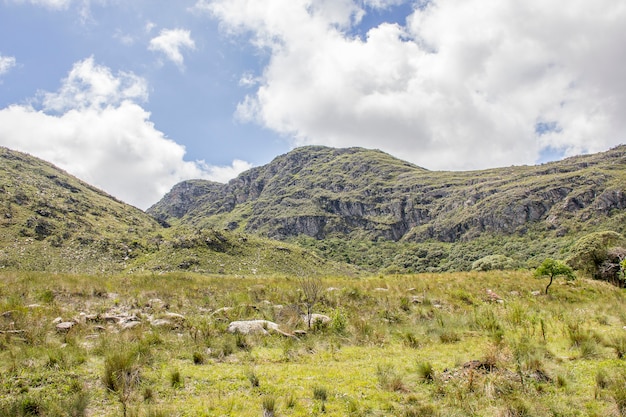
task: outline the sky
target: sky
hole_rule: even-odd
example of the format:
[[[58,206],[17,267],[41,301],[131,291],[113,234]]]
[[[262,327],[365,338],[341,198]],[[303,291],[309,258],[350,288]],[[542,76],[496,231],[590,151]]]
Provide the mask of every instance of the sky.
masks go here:
[[[381,150],[430,170],[469,170],[540,163],[573,155],[603,151],[626,142],[626,0],[609,0],[369,0],[0,0],[0,146],[26,152],[51,162],[70,173],[141,209],[146,209],[182,180],[197,178],[225,182],[249,168],[266,164],[277,156],[303,145],[356,146]]]

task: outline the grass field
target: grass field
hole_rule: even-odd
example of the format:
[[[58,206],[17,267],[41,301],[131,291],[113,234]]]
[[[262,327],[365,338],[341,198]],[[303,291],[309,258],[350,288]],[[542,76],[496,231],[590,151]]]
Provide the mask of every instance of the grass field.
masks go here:
[[[2,272],[0,280],[0,416],[310,416],[626,416],[626,292],[605,283],[581,279],[571,282],[557,280],[547,296],[542,293],[547,281],[536,280],[529,271],[375,276],[367,278],[321,278],[322,294],[312,311],[329,316],[327,324],[315,323],[310,330],[301,316],[305,299],[301,279],[275,276],[249,278],[185,274],[89,276]],[[284,334],[253,335],[231,334],[226,329],[233,320],[265,319],[278,323]]]

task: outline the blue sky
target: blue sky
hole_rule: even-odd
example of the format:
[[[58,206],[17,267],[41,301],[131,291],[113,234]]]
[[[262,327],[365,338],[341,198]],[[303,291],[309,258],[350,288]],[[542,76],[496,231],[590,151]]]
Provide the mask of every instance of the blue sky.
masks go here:
[[[263,164],[297,146],[310,144],[378,148],[432,170],[476,169],[542,162],[575,154],[602,151],[626,141],[626,81],[621,73],[626,60],[626,3],[620,1],[570,2],[566,13],[558,0],[529,0],[523,3],[511,0],[191,0],[0,0],[0,145],[36,155],[142,209],[152,205],[177,182],[190,178],[204,178],[224,182],[252,166]]]

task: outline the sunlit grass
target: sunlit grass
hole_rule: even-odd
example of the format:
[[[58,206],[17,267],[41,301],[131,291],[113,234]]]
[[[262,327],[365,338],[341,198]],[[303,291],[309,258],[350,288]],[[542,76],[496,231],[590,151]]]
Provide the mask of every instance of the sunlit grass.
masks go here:
[[[115,376],[110,365],[114,352],[133,356],[138,377],[122,399],[130,415],[204,416],[223,415],[258,416],[270,408],[274,415],[306,416],[324,413],[330,416],[359,415],[533,415],[607,415],[625,402],[615,387],[624,367],[622,327],[626,325],[624,291],[595,281],[558,282],[549,296],[530,294],[543,285],[527,272],[470,273],[407,275],[360,278],[329,277],[322,280],[325,290],[314,311],[332,318],[331,324],[314,329],[299,338],[280,335],[231,335],[225,329],[232,320],[269,319],[279,323],[287,333],[307,327],[297,314],[301,299],[296,278],[285,276],[244,278],[187,274],[98,276],[3,274],[0,297],[0,369],[4,380],[0,387],[0,410],[37,406],[41,415],[53,415],[56,403],[72,404],[78,415],[119,415],[121,410],[120,388],[112,389],[102,382],[103,375]],[[117,323],[93,318],[122,311],[135,316],[142,324],[124,332]],[[54,318],[78,322],[68,333],[55,330]],[[168,312],[184,316],[164,327],[150,326],[149,319],[173,319]],[[494,302],[486,290],[497,293],[504,302]]]

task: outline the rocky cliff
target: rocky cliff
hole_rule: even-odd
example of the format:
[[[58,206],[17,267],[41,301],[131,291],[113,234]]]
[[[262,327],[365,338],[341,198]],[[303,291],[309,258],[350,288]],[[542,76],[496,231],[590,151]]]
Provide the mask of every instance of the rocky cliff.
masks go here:
[[[604,153],[570,158],[557,162],[535,166],[524,166],[466,172],[441,172],[429,171],[381,152],[359,148],[339,149],[320,147],[303,147],[278,157],[267,165],[249,170],[227,184],[219,184],[197,180],[180,183],[148,212],[162,221],[204,227],[208,226],[255,233],[280,240],[304,234],[319,239],[332,237],[418,241],[435,240],[445,242],[469,240],[484,234],[524,234],[529,228],[540,229],[557,236],[608,225],[619,229],[626,205],[626,146],[621,146]]]

